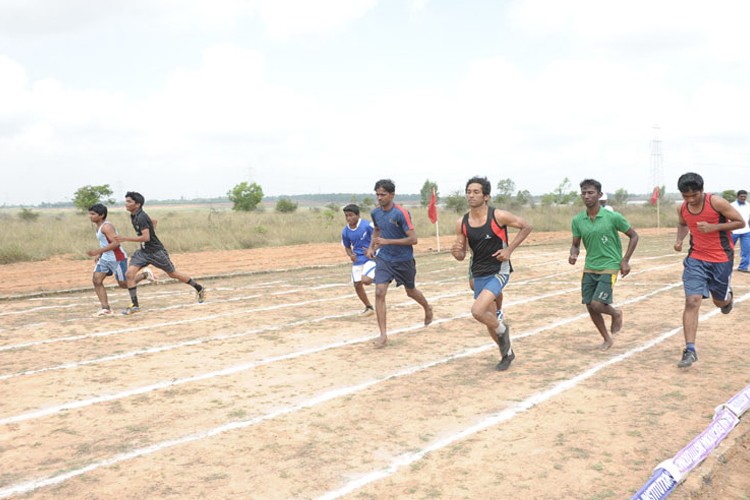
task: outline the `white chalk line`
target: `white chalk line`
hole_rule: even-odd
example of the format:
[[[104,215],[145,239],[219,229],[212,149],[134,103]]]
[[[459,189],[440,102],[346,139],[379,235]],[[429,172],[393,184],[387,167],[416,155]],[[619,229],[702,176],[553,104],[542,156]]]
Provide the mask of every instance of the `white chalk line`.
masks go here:
[[[194,318],[189,320],[178,320],[153,324],[149,326],[134,327],[95,333],[48,339],[4,346],[0,346],[0,352],[62,342],[68,342],[121,334],[144,330],[184,324],[190,322],[210,321],[221,318],[279,309],[296,307],[324,301],[332,301],[351,297],[350,294],[331,298],[314,299],[309,301],[281,304],[266,307],[240,310]],[[220,301],[212,301],[213,304],[237,301],[252,298],[264,297],[269,294],[257,294],[252,296],[234,297]],[[468,279],[464,276],[451,278],[433,283],[437,284]],[[518,286],[537,282],[541,278],[535,278],[514,283]],[[185,304],[175,306],[167,306],[155,310],[164,310],[185,307]],[[462,295],[466,291],[459,291],[442,297]],[[304,288],[293,291],[296,293],[309,290],[311,288]],[[559,275],[556,273],[542,278],[550,278]],[[91,320],[90,317],[77,319]]]
[[[0,375],[0,381],[18,377],[35,375],[49,372],[69,369],[127,359],[143,355],[165,352],[176,349],[204,344],[210,342],[231,340],[281,329],[315,323],[332,319],[338,319],[357,315],[360,313],[347,313],[339,315],[330,315],[317,318],[297,321],[271,327],[260,328],[232,334],[227,334],[205,337],[177,343],[140,349],[120,354],[60,364],[58,365],[8,374]],[[464,294],[466,292],[456,292],[431,298],[432,301]],[[404,307],[411,304],[410,301],[405,303],[392,305],[392,307]],[[559,293],[568,293],[579,290],[577,287],[565,290]],[[652,268],[632,274],[651,272]],[[516,284],[523,285],[533,280],[526,280]],[[547,297],[538,298],[534,298],[531,302]],[[508,302],[508,307],[517,303]],[[458,316],[453,319],[461,318],[465,316]]]
[[[85,407],[100,403],[113,401],[162,389],[224,376],[232,375],[275,362],[288,360],[333,349],[355,344],[367,342],[373,340],[373,335],[351,339],[327,344],[286,354],[232,366],[223,369],[183,378],[173,379],[107,395],[103,395],[83,400],[79,400],[41,409],[26,413],[0,419],[0,425],[11,424],[47,416],[64,411]],[[520,302],[520,304],[526,304],[534,301],[565,294],[578,289],[565,290],[552,292]],[[426,327],[422,323],[389,332],[390,336]],[[436,320],[430,325],[435,325],[469,317],[469,312],[449,318]]]
[[[372,335],[333,343],[248,363],[244,363],[219,370],[184,378],[174,379],[111,394],[66,403],[0,419],[0,425],[15,423],[48,416],[57,413],[143,394],[166,388],[234,374],[253,369],[266,364],[293,359],[303,356],[341,347],[366,342],[372,340]],[[552,328],[556,328],[570,322],[588,317],[588,313],[583,313],[534,330],[528,333],[516,335],[516,339],[534,335]],[[520,301],[509,302],[508,306],[525,305],[536,301],[577,291],[577,287],[552,292]],[[644,300],[654,295],[671,289],[680,286],[679,282],[626,301],[617,305],[627,305]],[[449,318],[433,321],[433,325],[440,324],[470,317],[469,312]],[[426,327],[419,324],[388,332],[393,335]],[[487,344],[484,348],[491,348],[495,344]]]
[[[458,359],[472,356],[496,347],[492,343],[466,350],[422,365],[406,368],[392,374],[351,386],[327,391],[311,399],[247,420],[235,421],[210,429],[154,444],[114,456],[62,474],[21,483],[0,489],[0,498],[31,492],[37,489],[58,484],[100,468],[109,466],[162,451],[166,449],[215,436],[234,430],[246,428],[272,419],[360,392],[380,383],[416,373]],[[373,472],[334,491],[326,494],[321,498],[337,498],[370,483],[394,473],[401,467],[419,460],[427,454],[489,427],[510,419],[516,415],[533,407],[589,378],[603,368],[658,344],[682,329],[678,327],[651,341],[596,366],[571,379],[559,383],[551,389],[533,396],[453,436],[441,440],[418,452],[404,455],[393,461],[389,467]],[[588,316],[587,313],[567,318],[563,320],[534,330],[535,333],[555,328],[565,323]],[[701,317],[701,322],[716,314],[718,309]],[[515,338],[528,337],[534,333],[527,332]],[[740,302],[748,298],[748,294],[735,301]],[[631,299],[630,304],[644,299],[640,298]],[[677,283],[664,289],[670,289],[682,283]],[[654,290],[649,295],[657,294],[660,290]]]
[[[330,500],[339,498],[369,484],[394,474],[400,469],[422,459],[428,454],[443,448],[496,425],[505,422],[562,393],[573,388],[582,382],[592,377],[601,370],[649,349],[661,343],[681,331],[683,327],[676,327],[634,348],[600,363],[570,379],[565,380],[554,385],[545,391],[534,394],[520,402],[493,415],[453,435],[439,440],[416,452],[403,454],[393,460],[387,467],[372,472],[362,477],[349,482],[340,488],[326,493],[317,498],[323,500]],[[719,308],[700,316],[700,321],[705,321],[719,313]],[[750,293],[734,300],[738,303],[750,298]]]

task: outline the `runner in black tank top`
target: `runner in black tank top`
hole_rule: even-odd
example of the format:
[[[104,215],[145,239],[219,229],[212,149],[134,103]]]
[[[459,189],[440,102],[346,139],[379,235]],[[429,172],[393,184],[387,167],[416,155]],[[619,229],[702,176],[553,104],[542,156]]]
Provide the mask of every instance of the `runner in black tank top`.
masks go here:
[[[491,186],[487,178],[473,177],[466,183],[466,195],[470,211],[456,222],[456,240],[452,248],[452,254],[459,262],[465,259],[469,247],[472,251],[472,276],[474,280],[474,302],[471,309],[472,314],[475,319],[486,326],[488,332],[500,349],[501,360],[496,367],[501,371],[508,369],[515,356],[511,344],[509,329],[496,315],[496,300],[509,280],[511,270],[510,259],[512,252],[531,232],[532,226],[525,220],[506,211],[487,206],[490,198]],[[508,241],[507,226],[520,229],[512,241]]]

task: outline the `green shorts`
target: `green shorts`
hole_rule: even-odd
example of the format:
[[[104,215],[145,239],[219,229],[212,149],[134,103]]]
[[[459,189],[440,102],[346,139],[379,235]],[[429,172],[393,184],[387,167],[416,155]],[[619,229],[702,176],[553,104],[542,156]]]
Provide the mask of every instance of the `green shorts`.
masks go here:
[[[581,284],[582,300],[582,304],[589,304],[593,301],[609,304],[613,303],[613,289],[617,278],[617,274],[602,274],[587,272],[583,272]]]

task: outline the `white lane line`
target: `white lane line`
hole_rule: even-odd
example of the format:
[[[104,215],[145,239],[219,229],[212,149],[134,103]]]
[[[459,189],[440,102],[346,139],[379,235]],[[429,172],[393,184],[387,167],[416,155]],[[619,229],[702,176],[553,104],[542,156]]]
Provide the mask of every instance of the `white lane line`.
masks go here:
[[[348,299],[352,296],[348,294],[330,298],[314,299],[309,301],[280,304],[272,306],[252,309],[246,309],[194,318],[189,320],[178,320],[145,326],[120,329],[96,333],[56,338],[11,345],[0,346],[0,352],[54,343],[75,341],[121,334],[150,329],[179,325],[192,322],[208,321],[228,317],[285,308],[290,308],[322,302],[339,300],[344,298]],[[218,303],[236,302],[244,299],[268,296],[266,294],[240,297],[235,297],[223,300]],[[538,278],[513,283],[517,286],[534,283],[540,279]],[[453,278],[432,283],[439,284],[451,281],[462,280],[468,280],[465,276],[458,278]],[[160,308],[155,310],[164,310],[185,307],[185,304]],[[465,290],[442,296],[451,297],[466,294]],[[285,295],[291,291],[278,292],[273,295]],[[297,289],[296,292],[309,290],[309,288]],[[554,274],[542,278],[549,278],[558,275]],[[213,300],[212,305],[217,302]]]
[[[419,372],[434,366],[447,363],[453,360],[472,356],[495,347],[494,343],[470,349],[421,365],[404,369],[386,376],[351,386],[327,391],[305,401],[247,420],[235,421],[210,429],[157,443],[90,464],[86,466],[60,474],[13,485],[0,489],[0,498],[27,493],[45,487],[59,484],[102,467],[107,467],[129,460],[153,454],[177,446],[219,435],[231,431],[246,428],[271,419],[316,406],[341,397],[349,396],[367,389],[377,384]],[[321,498],[338,498],[365,485],[392,474],[399,468],[419,460],[427,454],[496,424],[511,419],[517,414],[527,410],[573,387],[582,381],[592,376],[603,368],[651,347],[680,331],[680,326],[634,349],[600,364],[573,378],[559,383],[546,392],[540,393],[473,426],[451,437],[441,440],[418,452],[402,456],[393,461],[388,468],[373,472],[363,478],[348,483],[341,488],[328,493]],[[559,322],[534,330],[538,332],[559,326]],[[704,321],[716,314],[719,310],[715,310],[699,318]],[[589,316],[585,314],[563,320],[569,322],[577,318]],[[735,301],[740,302],[750,297],[750,292]],[[441,323],[449,320],[440,320],[434,323]],[[648,295],[658,293],[657,289]],[[638,302],[638,297],[630,302]],[[521,336],[530,336],[529,332]]]
[[[373,339],[372,335],[324,345],[256,361],[232,366],[223,369],[189,377],[168,380],[115,393],[102,395],[83,400],[77,400],[0,419],[0,425],[11,424],[44,417],[65,411],[86,407],[96,404],[118,400],[159,390],[166,388],[235,374],[254,369],[260,366],[280,361],[288,360],[345,346],[366,342]],[[588,313],[583,313],[531,331],[525,334],[516,335],[516,339],[534,335],[552,328],[558,327],[567,323],[588,317]],[[524,305],[540,300],[566,294],[579,289],[577,287],[549,293],[519,301],[509,303],[508,306]],[[681,283],[674,284],[623,302],[622,305],[632,304],[646,299],[656,294],[667,291],[680,285]],[[454,317],[433,321],[434,325],[471,317],[470,313],[465,313]],[[426,327],[421,324],[389,332],[390,336]],[[485,349],[491,348],[495,344],[486,344]]]
[[[534,394],[520,402],[493,415],[489,416],[480,422],[457,433],[437,441],[419,451],[403,454],[393,459],[387,467],[369,473],[345,484],[340,488],[328,492],[318,498],[322,500],[329,500],[336,499],[353,492],[369,484],[385,478],[394,474],[400,469],[421,460],[428,454],[439,450],[482,431],[507,421],[556,396],[575,387],[580,383],[592,377],[603,369],[621,362],[635,355],[653,347],[682,331],[682,327],[678,327],[661,334],[655,338],[623,353],[598,364],[572,378],[564,380],[554,385],[545,391]],[[720,309],[715,309],[710,312],[701,316],[699,321],[704,321],[719,313]],[[750,294],[746,294],[739,299],[734,299],[738,303],[750,298]]]
[[[365,336],[327,344],[290,353],[241,364],[214,371],[188,377],[168,380],[107,395],[102,395],[87,399],[68,402],[58,405],[0,419],[0,425],[11,424],[44,417],[64,411],[81,408],[105,402],[113,401],[162,389],[224,376],[232,375],[253,369],[260,366],[313,354],[350,345],[367,342],[373,340],[374,335]],[[546,298],[569,293],[570,289],[548,293],[538,297],[531,298],[521,302],[523,304]],[[390,336],[427,327],[422,324],[418,324],[389,332]],[[435,321],[431,324],[439,324],[469,317],[469,312],[464,314],[445,319]]]

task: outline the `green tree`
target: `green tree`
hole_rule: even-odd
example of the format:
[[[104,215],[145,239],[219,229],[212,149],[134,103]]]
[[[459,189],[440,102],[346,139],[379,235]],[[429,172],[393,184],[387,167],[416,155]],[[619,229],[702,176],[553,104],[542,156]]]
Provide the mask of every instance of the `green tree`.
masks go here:
[[[627,204],[630,197],[628,191],[623,188],[619,188],[614,195],[614,202],[619,206]]]
[[[434,188],[436,195],[436,203],[440,202],[439,201],[439,192],[438,187],[436,183],[427,179],[424,183],[421,189],[420,194],[420,203],[423,208],[429,206],[433,188]]]
[[[291,213],[296,211],[298,207],[298,203],[294,202],[288,198],[279,198],[276,204],[275,211],[282,213]]]
[[[515,190],[515,182],[509,178],[498,181],[496,188],[496,195],[494,199],[495,204],[501,206],[506,206],[512,203],[512,199],[513,193]]]
[[[108,184],[96,186],[94,185],[87,185],[82,187],[75,191],[73,199],[73,205],[82,212],[87,212],[88,208],[97,203],[114,204],[115,200],[111,197],[113,193]]]
[[[256,209],[258,205],[262,200],[264,195],[261,186],[256,183],[249,184],[243,181],[232,188],[227,194],[228,198],[233,204],[233,210],[238,211],[252,211]]]
[[[468,210],[468,203],[466,199],[466,195],[460,191],[456,190],[449,195],[446,199],[445,204],[446,209],[450,210],[454,210],[457,214]]]
[[[532,207],[534,206],[534,202],[533,195],[527,190],[519,190],[516,194],[515,199],[515,203],[519,206],[523,206],[528,205]]]
[[[542,204],[548,206],[552,204],[563,205],[569,204],[575,201],[579,194],[573,189],[570,181],[566,176],[561,183],[557,186],[553,192],[542,195]]]
[[[733,202],[737,199],[737,195],[735,190],[724,190],[722,193],[722,197],[728,201],[729,203]]]

